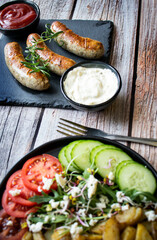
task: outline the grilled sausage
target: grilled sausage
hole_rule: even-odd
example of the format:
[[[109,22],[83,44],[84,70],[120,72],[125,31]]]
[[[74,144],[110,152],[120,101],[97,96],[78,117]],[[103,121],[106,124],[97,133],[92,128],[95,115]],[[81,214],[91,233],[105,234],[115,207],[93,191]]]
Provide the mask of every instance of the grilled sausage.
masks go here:
[[[51,26],[51,30],[55,33],[59,31],[63,31],[63,33],[59,34],[55,39],[56,42],[65,49],[81,57],[82,57],[89,59],[97,59],[103,56],[104,54],[104,48],[102,43],[96,40],[95,40],[88,38],[82,37],[76,34],[66,27],[65,25],[58,21],[54,21]]]
[[[48,68],[53,72],[59,75],[62,75],[65,71],[76,63],[74,60],[68,58],[57,54],[52,51],[48,48],[44,42],[41,42],[37,44],[38,49],[39,48],[42,48],[42,50],[36,50],[37,54],[39,55],[42,60],[46,60],[48,64]],[[37,33],[33,33],[29,35],[27,39],[27,46],[29,47],[33,45],[34,40],[38,41],[40,38],[40,37]]]
[[[11,42],[6,44],[4,50],[5,60],[8,67],[10,71],[17,80],[23,85],[34,90],[44,90],[48,89],[50,85],[49,82],[48,78],[45,75],[40,72],[35,72],[31,73],[32,70],[24,66],[25,65],[21,63],[21,61],[25,61],[22,51],[22,49],[18,43],[16,42]]]

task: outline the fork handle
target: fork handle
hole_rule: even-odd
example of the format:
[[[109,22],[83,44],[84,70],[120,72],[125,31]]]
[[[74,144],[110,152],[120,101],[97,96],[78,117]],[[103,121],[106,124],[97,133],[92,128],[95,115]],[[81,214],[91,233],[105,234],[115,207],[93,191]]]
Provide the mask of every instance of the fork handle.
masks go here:
[[[127,141],[131,142],[140,143],[148,145],[155,146],[157,147],[157,140],[153,139],[149,138],[151,139],[145,138],[132,137],[128,136],[114,135],[108,135],[106,136],[105,134],[105,137],[110,139],[112,140]]]

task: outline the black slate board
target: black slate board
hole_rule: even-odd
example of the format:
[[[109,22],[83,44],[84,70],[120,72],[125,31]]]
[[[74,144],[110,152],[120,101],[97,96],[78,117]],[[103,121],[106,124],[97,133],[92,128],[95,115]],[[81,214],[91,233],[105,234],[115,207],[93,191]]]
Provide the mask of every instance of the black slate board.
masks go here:
[[[55,74],[51,73],[50,81],[51,85],[50,89],[42,92],[31,90],[23,86],[19,83],[15,79],[10,72],[7,67],[5,63],[4,56],[4,47],[6,43],[13,41],[18,41],[24,51],[26,47],[26,38],[19,38],[3,36],[0,40],[0,101],[0,105],[10,105],[28,106],[45,107],[49,107],[67,109],[72,109],[72,108],[63,96],[60,90],[60,77]],[[113,23],[110,21],[105,21],[83,20],[59,20],[76,33],[84,37],[89,37],[100,41],[103,43],[105,50],[105,56],[100,60],[107,62],[109,61],[113,28]],[[50,49],[59,54],[74,59],[77,63],[86,59],[84,59],[79,57],[65,50],[60,47],[52,40],[50,43],[46,43]],[[45,24],[51,24],[54,20],[40,20],[40,22],[36,32],[40,33],[45,31]]]

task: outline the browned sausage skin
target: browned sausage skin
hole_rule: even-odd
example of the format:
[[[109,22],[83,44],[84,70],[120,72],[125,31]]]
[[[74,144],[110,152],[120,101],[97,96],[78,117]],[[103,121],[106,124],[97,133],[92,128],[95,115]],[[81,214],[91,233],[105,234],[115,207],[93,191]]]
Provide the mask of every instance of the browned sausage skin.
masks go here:
[[[42,50],[36,50],[37,54],[39,55],[42,60],[46,60],[48,64],[48,68],[53,72],[59,75],[62,75],[65,71],[76,63],[74,60],[68,58],[57,54],[52,51],[48,48],[44,42],[41,42],[37,44],[37,47],[42,48]],[[40,39],[40,35],[37,34],[37,33],[33,33],[29,35],[27,39],[27,46],[29,47],[33,45],[34,39],[37,41]]]
[[[39,91],[48,89],[50,86],[48,78],[45,75],[40,72],[35,72],[31,73],[32,70],[24,66],[25,65],[20,62],[25,61],[22,51],[22,49],[20,46],[17,42],[11,42],[6,44],[4,50],[5,60],[8,67],[10,71],[17,80],[23,85],[31,89],[35,90],[39,90]]]
[[[51,30],[55,33],[59,31],[63,31],[63,33],[59,34],[55,39],[58,43],[60,45],[65,49],[79,56],[89,59],[97,59],[103,56],[104,54],[104,48],[102,43],[96,40],[95,40],[88,38],[82,37],[76,34],[66,27],[65,25],[58,21],[54,21],[51,26]]]

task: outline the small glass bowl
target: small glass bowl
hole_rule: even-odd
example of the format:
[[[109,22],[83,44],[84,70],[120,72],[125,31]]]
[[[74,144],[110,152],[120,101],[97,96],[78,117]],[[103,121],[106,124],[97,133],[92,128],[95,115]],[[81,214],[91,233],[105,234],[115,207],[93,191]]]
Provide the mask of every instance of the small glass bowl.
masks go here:
[[[115,68],[108,64],[103,62],[97,61],[85,61],[81,62],[78,62],[80,63],[76,64],[67,70],[62,76],[60,81],[60,85],[61,91],[66,100],[68,101],[73,108],[78,110],[85,111],[92,111],[94,112],[102,110],[109,106],[116,98],[120,91],[122,86],[122,83],[121,78],[119,73]],[[81,67],[91,68],[95,68],[110,69],[115,75],[117,79],[118,83],[117,91],[115,93],[110,99],[106,101],[99,104],[91,105],[87,105],[73,101],[74,100],[70,99],[65,91],[64,86],[64,82],[66,78],[68,73],[75,68],[82,66]]]
[[[27,35],[32,32],[33,32],[33,31],[38,25],[40,18],[40,11],[39,7],[35,2],[27,0],[12,0],[14,1],[10,1],[0,6],[0,11],[2,10],[6,7],[10,5],[20,3],[24,3],[30,5],[36,12],[36,18],[29,24],[24,27],[15,29],[7,29],[0,27],[0,32],[4,34],[5,35],[11,36],[15,37],[13,36],[19,37],[23,35]]]

